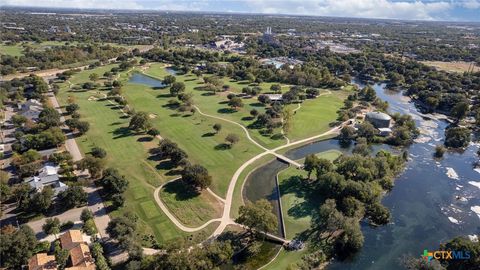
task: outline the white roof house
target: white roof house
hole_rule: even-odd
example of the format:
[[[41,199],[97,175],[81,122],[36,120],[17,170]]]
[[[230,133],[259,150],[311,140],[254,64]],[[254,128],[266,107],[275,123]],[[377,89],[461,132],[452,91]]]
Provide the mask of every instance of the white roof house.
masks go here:
[[[30,120],[36,120],[38,119],[40,114],[43,109],[43,106],[41,102],[35,99],[29,99],[28,101],[21,105],[20,112],[20,114],[24,116]]]
[[[39,175],[23,179],[27,183],[38,192],[42,191],[44,187],[49,186],[54,190],[54,194],[56,195],[60,192],[65,190],[68,186],[61,182],[59,177],[58,172],[59,167],[48,163],[43,166],[39,171]]]
[[[267,96],[270,100],[271,101],[282,101],[283,99],[282,94],[264,94],[264,96]]]

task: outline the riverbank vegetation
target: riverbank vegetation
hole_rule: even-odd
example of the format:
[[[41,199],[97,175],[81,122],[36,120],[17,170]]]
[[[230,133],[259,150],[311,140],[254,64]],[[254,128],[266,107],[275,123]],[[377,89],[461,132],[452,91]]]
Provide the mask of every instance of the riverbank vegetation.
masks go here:
[[[319,252],[324,254],[324,261],[333,256],[343,259],[352,255],[363,246],[363,237],[359,223],[362,219],[367,221],[374,226],[384,225],[390,221],[390,214],[388,209],[382,205],[380,201],[384,194],[392,189],[394,178],[402,171],[405,161],[402,156],[396,156],[384,151],[379,151],[375,156],[355,154],[351,156],[344,155],[335,157],[329,154],[310,155],[305,158],[305,167],[307,171],[300,173],[296,170],[288,169],[279,175],[281,198],[283,207],[285,225],[288,237],[294,237],[308,242],[309,252]]]

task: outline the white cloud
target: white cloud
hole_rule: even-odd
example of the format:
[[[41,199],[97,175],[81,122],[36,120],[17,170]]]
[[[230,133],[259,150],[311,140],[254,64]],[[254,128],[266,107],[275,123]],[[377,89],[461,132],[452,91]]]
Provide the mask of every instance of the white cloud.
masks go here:
[[[248,4],[254,12],[271,13],[278,13],[299,14],[325,16],[358,17],[397,19],[431,20],[436,19],[436,15],[449,10],[454,6],[449,2],[425,2],[417,1],[413,2],[401,1],[375,0],[308,0],[300,2],[284,0],[277,1],[261,0],[248,0]]]
[[[92,8],[103,9],[140,9],[144,7],[135,0],[120,0],[122,1],[114,0],[3,0],[2,3],[4,5],[21,6],[38,7],[46,7],[69,8],[84,8],[88,9]]]
[[[471,9],[479,9],[480,7],[480,1],[478,0],[468,0],[461,2],[461,4],[460,5],[466,8]],[[479,15],[480,17],[480,14]]]
[[[190,11],[207,11],[263,13],[275,13],[304,15],[350,17],[397,19],[429,20],[450,18],[449,14],[454,8],[475,9],[480,9],[480,0],[355,0],[240,0],[2,0],[2,4],[6,5],[27,6],[43,6],[56,7],[120,9],[144,9]]]

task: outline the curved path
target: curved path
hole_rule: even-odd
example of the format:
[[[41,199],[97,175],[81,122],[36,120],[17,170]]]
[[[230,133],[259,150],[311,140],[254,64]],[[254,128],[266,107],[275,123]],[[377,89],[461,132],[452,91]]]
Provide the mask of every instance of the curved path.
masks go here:
[[[167,207],[161,200],[159,194],[160,190],[167,184],[174,181],[175,181],[181,178],[176,178],[165,183],[155,189],[154,194],[154,199],[161,209],[174,224],[180,229],[186,232],[193,232],[198,231],[203,229],[209,225],[214,222],[221,221],[221,218],[216,219],[212,219],[208,221],[202,225],[201,226],[192,228],[193,227],[188,227],[184,225],[169,211]]]
[[[270,150],[266,148],[254,140],[250,135],[246,127],[232,120],[212,115],[207,114],[202,112],[198,106],[194,105],[195,108],[201,115],[216,119],[228,122],[238,126],[242,128],[246,134],[247,138],[253,143],[262,149],[266,151]]]
[[[194,232],[202,229],[214,222],[220,221],[219,225],[213,233],[211,237],[216,237],[222,233],[228,225],[237,224],[231,219],[230,215],[234,191],[236,184],[242,172],[250,165],[264,156],[271,154],[278,157],[283,157],[283,155],[276,153],[276,151],[315,140],[328,135],[338,133],[343,126],[348,120],[337,126],[323,133],[293,142],[289,142],[284,145],[272,149],[268,149],[257,142],[251,137],[246,127],[234,121],[220,117],[203,113],[198,106],[194,105],[199,114],[212,118],[228,122],[241,127],[244,131],[248,139],[254,144],[265,151],[259,154],[258,154],[242,164],[236,171],[232,177],[228,187],[226,199],[221,198],[210,190],[208,191],[211,193],[218,199],[224,202],[224,206],[223,213],[221,218],[213,219],[198,227],[193,228],[185,226],[177,220],[175,216],[169,212],[168,208],[164,205],[159,196],[159,192],[162,187],[169,182],[177,180],[178,178],[170,181],[157,188],[154,193],[155,200],[162,210],[177,227],[182,230],[188,232]],[[299,106],[297,110],[301,107]]]

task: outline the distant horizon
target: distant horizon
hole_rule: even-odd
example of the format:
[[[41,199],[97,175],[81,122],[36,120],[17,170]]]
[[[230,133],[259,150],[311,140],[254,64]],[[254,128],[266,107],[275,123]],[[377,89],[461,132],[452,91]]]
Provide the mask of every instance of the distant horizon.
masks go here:
[[[425,0],[419,1],[409,0],[308,0],[298,3],[292,0],[277,0],[273,1],[265,0],[252,1],[248,0],[231,0],[227,1],[215,0],[196,0],[192,1],[182,0],[128,0],[124,1],[106,0],[5,0],[0,7],[4,8],[45,9],[107,11],[152,12],[168,12],[233,14],[245,15],[286,16],[326,17],[337,18],[414,21],[465,23],[480,23],[480,0],[464,0],[456,1],[436,0]]]

